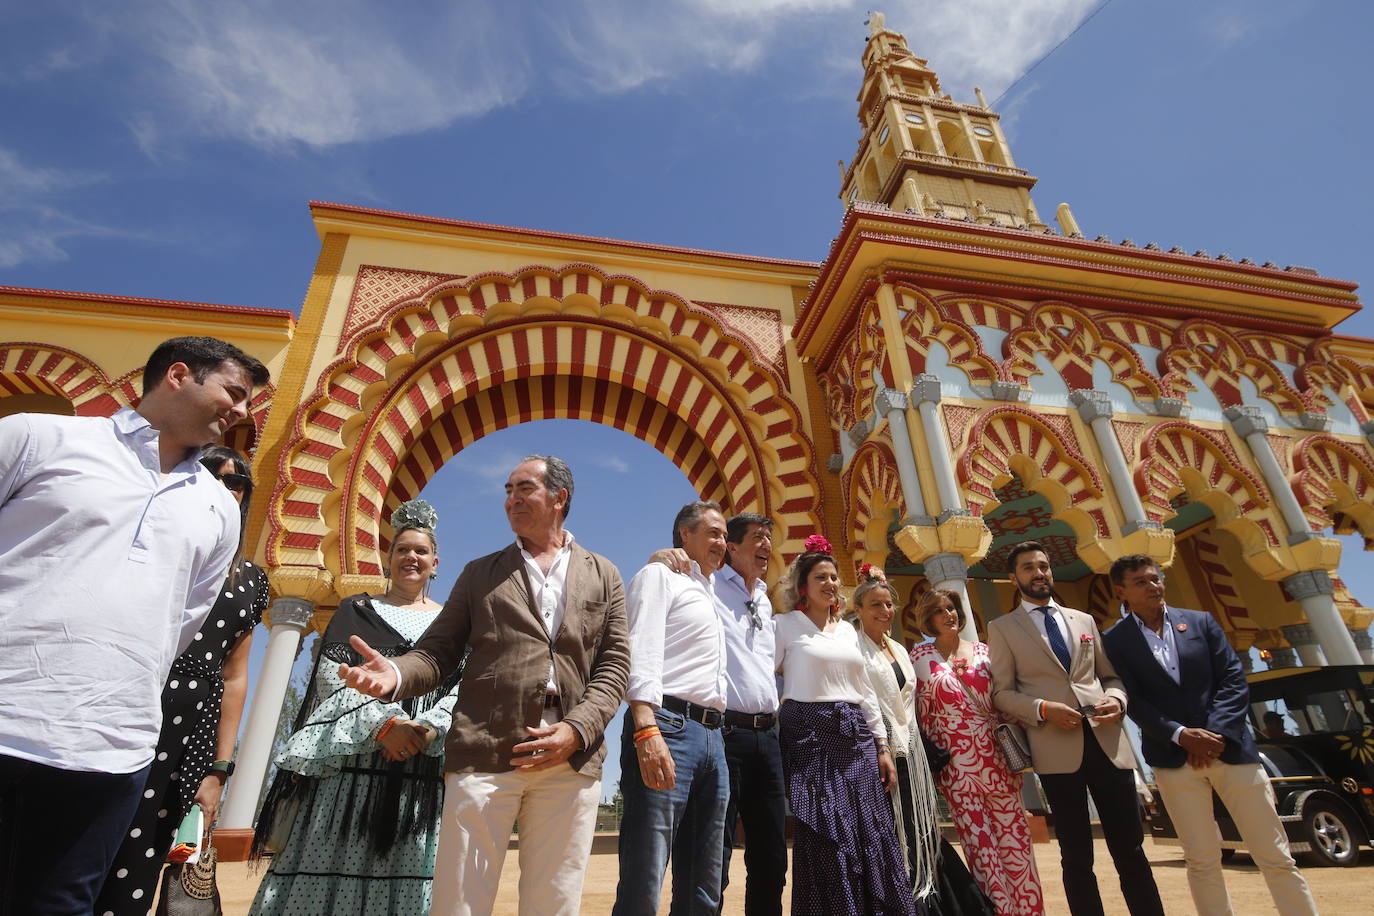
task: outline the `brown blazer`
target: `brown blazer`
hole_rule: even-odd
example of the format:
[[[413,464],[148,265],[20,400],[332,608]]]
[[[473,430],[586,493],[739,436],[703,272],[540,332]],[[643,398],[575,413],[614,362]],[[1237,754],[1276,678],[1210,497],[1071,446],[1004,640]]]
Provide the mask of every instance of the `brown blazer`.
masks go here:
[[[565,585],[565,612],[559,632],[552,642],[532,599],[532,591],[519,547],[514,544],[466,565],[444,607],[413,650],[394,660],[403,676],[399,698],[420,695],[434,688],[468,654],[445,746],[446,772],[504,772],[510,769],[513,745],[529,739],[524,727],[539,725],[552,658],[565,720],[579,728],[588,746],[572,755],[568,764],[584,775],[599,777],[605,752],[602,733],[624,698],[629,673],[629,651],[622,579],[612,562],[573,543]]]
[[[1069,633],[1070,669],[1066,673],[1024,606],[989,623],[989,653],[993,679],[993,702],[1000,710],[1026,723],[1035,771],[1046,774],[1073,773],[1081,767],[1083,751],[1082,729],[1065,730],[1036,719],[1037,700],[1059,701],[1073,707],[1094,704],[1105,696],[1115,697],[1125,710],[1128,697],[1106,654],[1095,621],[1089,614],[1060,606]],[[1090,731],[1116,766],[1125,770],[1134,767],[1134,757],[1119,720],[1110,724],[1092,724]]]

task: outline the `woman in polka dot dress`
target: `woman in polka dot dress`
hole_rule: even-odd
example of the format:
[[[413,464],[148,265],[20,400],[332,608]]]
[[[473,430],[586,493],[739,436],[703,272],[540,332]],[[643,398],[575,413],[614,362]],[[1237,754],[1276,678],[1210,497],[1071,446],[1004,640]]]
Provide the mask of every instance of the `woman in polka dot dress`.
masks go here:
[[[145,915],[153,900],[157,880],[178,825],[193,804],[200,803],[208,824],[214,821],[226,779],[244,704],[251,634],[268,604],[268,581],[262,570],[242,557],[240,549],[220,597],[190,647],[174,661],[162,698],[163,726],[143,798],[98,899],[94,912],[102,916]],[[253,488],[246,459],[231,448],[216,446],[204,450],[201,462],[234,493],[245,521]]]
[[[438,560],[432,525],[438,520],[429,504],[417,499],[399,508],[391,520],[397,532],[387,558],[390,586],[382,596],[358,595],[343,599],[328,626],[296,730],[277,759],[278,773],[265,800],[253,848],[259,854],[275,831],[278,813],[296,808],[287,841],[274,854],[249,913],[262,916],[326,914],[421,916],[429,911],[442,801],[443,744],[456,698],[461,669],[436,691],[412,700],[390,703],[374,699],[345,686],[336,671],[342,661],[355,666],[362,662],[347,640],[358,635],[385,656],[408,652],[441,610],[426,594]]]

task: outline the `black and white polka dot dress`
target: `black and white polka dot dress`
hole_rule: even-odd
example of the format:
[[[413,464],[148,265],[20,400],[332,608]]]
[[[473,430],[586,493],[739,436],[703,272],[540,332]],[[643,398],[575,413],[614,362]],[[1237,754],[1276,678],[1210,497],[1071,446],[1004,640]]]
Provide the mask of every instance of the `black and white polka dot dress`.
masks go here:
[[[228,582],[190,647],[175,660],[162,696],[163,722],[155,756],[138,810],[111,868],[94,910],[96,916],[145,916],[151,906],[158,877],[180,821],[194,803],[194,796],[216,758],[217,733],[224,687],[223,668],[227,656],[242,634],[250,632],[261,619],[268,602],[268,579],[262,570],[245,559],[237,585]]]

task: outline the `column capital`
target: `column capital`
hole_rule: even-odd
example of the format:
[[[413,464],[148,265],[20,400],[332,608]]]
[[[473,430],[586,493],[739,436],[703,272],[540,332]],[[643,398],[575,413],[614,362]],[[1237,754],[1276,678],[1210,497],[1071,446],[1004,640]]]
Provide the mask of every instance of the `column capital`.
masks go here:
[[[1238,434],[1243,438],[1247,438],[1254,433],[1268,433],[1269,426],[1263,412],[1259,407],[1247,405],[1226,407],[1223,412],[1225,417],[1230,421]]]
[[[1325,432],[1330,430],[1333,424],[1333,419],[1325,413],[1304,412],[1297,419],[1298,427],[1308,431]]]
[[[968,565],[963,555],[956,553],[939,553],[926,558],[923,564],[926,578],[931,582],[932,586],[953,580],[968,580]]]
[[[1282,584],[1293,598],[1300,601],[1304,599],[1320,595],[1334,595],[1334,589],[1329,574],[1322,569],[1297,572],[1283,579]]]
[[[938,405],[941,400],[941,381],[935,374],[924,373],[916,377],[910,395],[910,402],[914,405],[919,407],[928,402]]]
[[[1155,399],[1154,404],[1157,414],[1161,416],[1181,418],[1187,416],[1190,412],[1190,406],[1183,398],[1169,397],[1160,397]]]
[[[838,473],[842,471],[844,466],[844,458],[842,454],[838,453],[833,453],[827,458],[826,465],[827,470],[833,473]]]
[[[903,410],[909,406],[910,402],[907,394],[896,389],[883,387],[876,390],[873,401],[875,412],[881,416],[886,416],[893,411]]]
[[[304,631],[309,625],[315,604],[302,598],[286,597],[277,597],[264,616],[270,630],[280,626],[289,626]]]
[[[872,421],[866,419],[859,421],[845,433],[855,448],[856,448],[864,443],[872,431],[873,427]]]
[[[1280,647],[1268,650],[1270,654],[1269,664],[1271,669],[1286,668],[1296,667],[1296,654],[1294,649],[1285,647]]]
[[[1090,423],[1101,418],[1110,418],[1114,412],[1108,392],[1095,389],[1080,389],[1071,392],[1069,396],[1070,401],[1077,409],[1084,422]]]
[[[1355,630],[1353,629],[1349,631],[1357,649],[1363,652],[1374,648],[1374,638],[1367,629]]]
[[[1307,623],[1284,625],[1280,629],[1291,646],[1295,647],[1318,644],[1317,634],[1311,625]]]
[[[991,397],[995,400],[1022,403],[1029,401],[1032,393],[1030,389],[1022,387],[1018,382],[994,381],[991,386]]]
[[[1164,526],[1161,522],[1144,518],[1143,520],[1131,520],[1122,525],[1121,532],[1122,536],[1129,536],[1137,531],[1146,530],[1162,530]]]
[[[1374,419],[1361,423],[1359,427],[1360,431],[1366,438],[1370,445],[1374,447]]]

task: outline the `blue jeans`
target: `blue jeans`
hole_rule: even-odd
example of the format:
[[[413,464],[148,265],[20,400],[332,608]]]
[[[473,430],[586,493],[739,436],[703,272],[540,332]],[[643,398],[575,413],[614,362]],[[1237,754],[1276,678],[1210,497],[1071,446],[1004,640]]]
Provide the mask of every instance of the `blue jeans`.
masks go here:
[[[652,916],[657,912],[665,870],[671,855],[673,870],[671,916],[715,916],[721,899],[722,839],[729,793],[729,782],[721,732],[661,708],[654,715],[675,764],[675,787],[670,790],[653,790],[643,784],[633,740],[635,725],[627,712],[622,736],[621,783],[624,804],[619,841],[619,880],[612,916]]]

